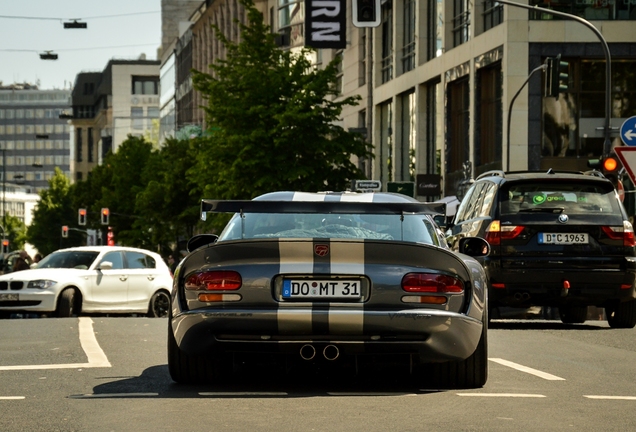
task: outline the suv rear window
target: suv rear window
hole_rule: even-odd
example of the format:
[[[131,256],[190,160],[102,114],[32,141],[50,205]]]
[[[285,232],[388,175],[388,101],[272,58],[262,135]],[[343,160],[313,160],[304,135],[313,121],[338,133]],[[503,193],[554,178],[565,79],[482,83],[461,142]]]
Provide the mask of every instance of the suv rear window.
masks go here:
[[[520,212],[545,211],[551,208],[562,208],[570,214],[585,213],[620,213],[620,209],[616,199],[614,190],[598,185],[586,183],[567,183],[563,182],[553,183],[536,182],[532,183],[520,183],[510,184],[506,190],[502,190],[500,214],[514,214]]]

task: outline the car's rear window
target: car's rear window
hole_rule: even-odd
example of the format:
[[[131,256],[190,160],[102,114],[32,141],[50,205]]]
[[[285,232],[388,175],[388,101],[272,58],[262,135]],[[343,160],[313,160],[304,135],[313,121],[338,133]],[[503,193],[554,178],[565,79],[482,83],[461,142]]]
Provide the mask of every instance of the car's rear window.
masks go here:
[[[405,215],[403,219],[398,215],[362,214],[301,214],[247,213],[242,220],[237,214],[233,217],[219,237],[219,241],[240,239],[277,238],[339,238],[410,241],[431,244],[437,244],[434,224],[427,216],[414,214]]]
[[[506,189],[502,189],[500,213],[504,214],[514,214],[520,212],[542,211],[561,208],[571,214],[584,213],[619,213],[620,209],[614,189],[598,184],[571,182],[538,182],[534,183],[522,183],[509,185]]]

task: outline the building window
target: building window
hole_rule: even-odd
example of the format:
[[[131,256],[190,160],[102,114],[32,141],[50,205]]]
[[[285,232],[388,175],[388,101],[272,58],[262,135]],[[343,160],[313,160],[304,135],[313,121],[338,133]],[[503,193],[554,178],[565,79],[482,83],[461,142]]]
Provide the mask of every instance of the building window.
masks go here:
[[[279,30],[282,34],[283,46],[295,46],[303,43],[302,29],[304,17],[303,12],[303,1],[299,0],[279,0],[278,17],[278,22]]]
[[[82,128],[77,128],[76,131],[76,162],[82,162],[83,158],[82,157]]]
[[[87,131],[87,136],[88,162],[94,162],[94,147],[93,132],[93,128],[88,128]]]
[[[93,94],[94,90],[94,83],[84,83],[84,95],[89,95]]]
[[[381,70],[381,82],[385,83],[389,81],[393,78],[393,33],[392,10],[392,1],[388,0],[382,7],[382,37]]]
[[[342,67],[343,59],[343,50],[340,50],[336,51],[335,56],[339,60],[337,64],[336,87],[338,94],[342,94],[343,92],[343,65]]]
[[[453,17],[452,21],[453,25],[452,31],[453,35],[453,47],[458,46],[468,41],[470,33],[470,0],[453,0]]]
[[[502,157],[502,100],[503,84],[501,62],[493,64],[478,70],[476,94],[479,108],[476,112],[476,134],[477,142],[475,146],[475,169],[477,174],[494,169],[502,169],[501,161]]]
[[[622,0],[601,0],[548,2],[544,0],[530,0],[530,5],[534,6],[538,6],[543,8],[571,14],[589,20],[636,20],[636,4],[634,1]],[[565,18],[539,11],[530,11],[530,19],[535,20],[559,20]]]
[[[415,181],[416,167],[416,114],[415,91],[412,90],[399,96],[400,111],[400,142],[399,149],[396,147],[396,179],[402,181]]]
[[[362,86],[366,84],[367,67],[367,30],[364,28],[358,28],[359,40],[359,59],[360,57],[359,66],[359,76],[358,85]]]
[[[502,23],[503,21],[503,5],[499,4],[494,0],[484,0],[484,10],[483,14],[484,24],[484,32]]]
[[[468,76],[465,76],[449,83],[447,87],[448,96],[447,137],[447,146],[445,150],[446,162],[446,170],[445,195],[455,195],[458,183],[462,178],[463,170],[462,172],[463,165],[469,158],[469,81]]]
[[[586,158],[603,155],[604,136],[599,129],[604,125],[605,115],[605,87],[598,83],[605,83],[605,61],[596,59],[561,58],[569,63],[569,74],[568,91],[560,94],[558,99],[551,97],[543,97],[543,125],[542,156],[547,157],[560,157]],[[636,106],[633,102],[636,98],[636,82],[633,78],[633,72],[636,68],[636,61],[618,61],[612,61],[612,110],[611,115],[615,124],[621,124],[620,119],[625,119],[636,115]]]
[[[158,91],[159,77],[132,76],[132,94],[141,95],[159,95]]]
[[[415,13],[416,5],[414,0],[406,0],[404,4],[403,42],[402,55],[402,69],[404,73],[414,69],[415,65],[415,49],[416,45],[415,32]]]
[[[426,90],[426,174],[439,174],[439,168],[437,158],[436,141],[437,143],[437,93],[440,86],[439,80],[435,80],[427,83]]]
[[[131,107],[131,124],[133,129],[143,129],[144,122],[143,115],[143,107]]]
[[[379,154],[377,159],[379,167],[379,178],[382,182],[393,181],[393,136],[392,132],[393,114],[393,105],[391,101],[387,101],[379,106],[380,110],[379,126],[380,130],[380,137]]]

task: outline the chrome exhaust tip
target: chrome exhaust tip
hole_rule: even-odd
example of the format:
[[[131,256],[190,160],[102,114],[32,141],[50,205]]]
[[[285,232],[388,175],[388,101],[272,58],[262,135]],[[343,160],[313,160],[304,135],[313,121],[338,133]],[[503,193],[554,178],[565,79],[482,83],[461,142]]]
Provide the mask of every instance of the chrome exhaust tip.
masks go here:
[[[299,352],[302,359],[303,359],[308,361],[313,359],[314,358],[316,354],[316,350],[314,346],[310,344],[306,344],[301,347]]]
[[[325,359],[331,361],[336,360],[339,356],[339,350],[337,346],[333,345],[330,344],[325,347],[323,351],[323,355]]]

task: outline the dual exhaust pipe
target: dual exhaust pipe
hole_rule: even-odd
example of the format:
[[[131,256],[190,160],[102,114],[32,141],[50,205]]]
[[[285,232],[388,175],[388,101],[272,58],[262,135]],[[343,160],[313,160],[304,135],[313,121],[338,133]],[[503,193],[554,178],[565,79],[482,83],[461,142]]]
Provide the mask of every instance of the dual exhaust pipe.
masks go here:
[[[525,293],[515,293],[514,296],[515,300],[520,301],[526,301],[530,299],[530,294],[527,292],[523,292]]]
[[[336,345],[330,344],[323,349],[322,354],[325,359],[329,361],[334,361],[340,356],[339,349]],[[310,344],[306,344],[301,347],[299,352],[302,359],[308,361],[314,359],[317,353],[316,348]]]

